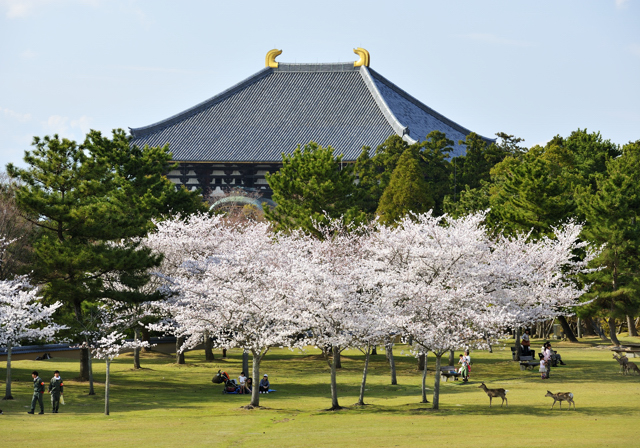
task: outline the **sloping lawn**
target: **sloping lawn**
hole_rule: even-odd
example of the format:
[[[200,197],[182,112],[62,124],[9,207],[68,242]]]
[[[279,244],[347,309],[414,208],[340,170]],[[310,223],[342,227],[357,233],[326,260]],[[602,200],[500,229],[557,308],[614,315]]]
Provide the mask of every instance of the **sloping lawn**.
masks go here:
[[[248,396],[221,394],[222,386],[211,384],[211,378],[221,368],[237,379],[241,368],[241,353],[229,350],[229,358],[205,362],[203,352],[187,352],[187,365],[175,365],[173,356],[157,353],[143,353],[141,370],[133,370],[131,354],[123,355],[112,363],[110,416],[104,416],[104,362],[94,361],[97,396],[87,396],[88,384],[71,380],[78,375],[79,361],[59,358],[43,361],[14,361],[13,366],[13,401],[0,401],[1,447],[35,446],[58,447],[84,446],[151,447],[178,446],[298,447],[337,446],[374,447],[460,445],[474,447],[630,447],[640,444],[636,431],[640,416],[640,376],[623,376],[607,347],[592,338],[578,344],[563,342],[553,343],[568,365],[552,369],[550,380],[542,380],[537,370],[522,372],[506,347],[496,347],[493,352],[472,351],[471,382],[442,382],[439,412],[420,402],[421,373],[417,369],[417,359],[407,356],[406,347],[399,345],[395,349],[399,385],[392,386],[384,352],[374,357],[370,367],[364,408],[355,407],[362,375],[363,355],[354,350],[343,353],[343,367],[338,374],[340,403],[347,408],[338,412],[324,411],[330,406],[329,369],[317,350],[311,349],[304,353],[274,348],[261,364],[277,393],[260,396],[262,409],[248,410],[241,408],[249,402]],[[32,386],[30,372],[37,369],[46,383],[56,369],[61,371],[65,385],[65,402],[58,414],[51,414],[49,396],[45,394],[45,415],[28,415]],[[508,389],[509,406],[501,408],[499,398],[489,409],[489,399],[478,386],[483,380],[488,386]],[[573,392],[577,410],[568,411],[566,403],[551,410],[552,399],[544,396],[547,392]],[[429,370],[428,388],[433,386],[433,372]],[[435,358],[429,356],[428,369],[434,368]],[[541,344],[533,340],[532,346],[537,350]],[[6,375],[3,364],[0,375],[3,380]]]

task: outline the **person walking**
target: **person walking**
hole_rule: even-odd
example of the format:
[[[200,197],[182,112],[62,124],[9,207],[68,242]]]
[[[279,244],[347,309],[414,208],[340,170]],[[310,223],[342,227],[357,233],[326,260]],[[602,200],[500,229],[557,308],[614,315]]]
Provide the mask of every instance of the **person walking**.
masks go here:
[[[63,393],[63,382],[61,378],[58,370],[56,370],[53,377],[50,382],[48,390],[51,395],[52,409],[52,413],[58,413],[60,402],[61,396]]]
[[[36,403],[39,403],[40,409],[39,414],[44,414],[43,394],[45,390],[44,383],[39,376],[37,371],[32,371],[32,377],[34,382],[33,391],[33,395],[31,403],[31,408],[28,414],[35,414],[35,409]]]

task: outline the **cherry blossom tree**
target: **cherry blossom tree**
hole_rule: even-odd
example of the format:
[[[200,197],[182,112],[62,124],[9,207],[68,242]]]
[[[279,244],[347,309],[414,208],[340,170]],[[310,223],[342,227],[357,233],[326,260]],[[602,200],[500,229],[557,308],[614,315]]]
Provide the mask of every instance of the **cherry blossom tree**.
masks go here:
[[[338,399],[337,386],[337,369],[341,351],[350,346],[364,348],[365,362],[360,402],[363,403],[364,384],[366,383],[366,371],[371,345],[381,340],[379,327],[373,324],[372,320],[378,317],[376,304],[372,301],[374,285],[368,285],[363,282],[365,271],[359,268],[361,260],[367,255],[368,227],[344,226],[341,220],[333,220],[316,229],[321,238],[303,233],[289,236],[298,243],[292,247],[296,260],[295,269],[292,273],[296,283],[294,302],[299,328],[304,329],[305,343],[321,348],[331,370],[331,410],[341,409]]]
[[[57,302],[46,307],[37,295],[37,290],[30,285],[25,277],[20,277],[13,280],[0,280],[0,345],[7,348],[7,370],[5,400],[13,399],[11,391],[11,358],[12,348],[20,345],[22,340],[49,340],[53,339],[58,331],[68,328],[53,322],[52,317],[54,313],[62,304]]]
[[[175,220],[159,223],[157,232],[151,236],[148,244],[166,255],[171,263],[171,270],[160,275],[165,279],[169,298],[164,306],[171,317],[172,332],[177,336],[186,338],[181,350],[191,348],[211,336],[219,348],[242,348],[253,355],[253,378],[260,379],[260,363],[271,346],[293,346],[299,330],[291,310],[291,292],[294,287],[290,273],[294,259],[289,255],[288,246],[297,240],[273,235],[266,223],[241,222],[229,223],[220,218],[202,215],[185,221]],[[250,406],[259,406],[259,388],[253,388]]]
[[[581,226],[571,223],[564,229],[558,229],[556,238],[532,241],[524,234],[511,239],[503,236],[491,237],[482,224],[485,212],[454,219],[444,216],[437,218],[428,213],[406,217],[395,227],[380,226],[376,238],[372,271],[384,273],[385,300],[390,300],[396,311],[394,315],[403,334],[414,339],[416,353],[431,351],[436,355],[436,368],[433,401],[433,409],[439,409],[440,368],[442,355],[457,348],[470,346],[485,347],[487,343],[497,338],[506,326],[560,314],[567,307],[579,305],[576,300],[585,290],[574,283],[570,276],[585,269],[585,261],[575,261],[574,252],[586,248],[576,240]]]
[[[105,392],[105,408],[104,415],[110,415],[109,406],[110,372],[110,367],[112,360],[121,354],[122,352],[137,348],[149,346],[149,343],[145,341],[127,341],[123,333],[116,331],[112,331],[98,340],[92,350],[94,358],[105,359],[106,365]]]

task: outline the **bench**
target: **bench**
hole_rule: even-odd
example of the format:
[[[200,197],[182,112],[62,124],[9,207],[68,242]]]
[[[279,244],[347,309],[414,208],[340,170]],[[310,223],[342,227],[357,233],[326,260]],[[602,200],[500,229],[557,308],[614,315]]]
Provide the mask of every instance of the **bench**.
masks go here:
[[[456,368],[453,366],[443,366],[445,367],[441,367],[440,372],[441,377],[446,383],[449,378],[453,377],[456,382],[461,373],[456,372]]]
[[[532,351],[529,347],[528,351],[526,347],[523,347],[523,349],[521,349],[521,359],[523,355],[527,356],[529,356],[524,354],[526,353],[533,353],[533,349]],[[516,361],[516,355],[517,351],[516,347],[510,347],[512,354],[512,360],[515,361]]]
[[[640,350],[627,348],[620,347],[616,347],[611,349],[611,351],[613,351],[618,354],[622,354],[629,355],[626,357],[640,357]]]
[[[533,356],[521,356],[520,359],[520,369],[523,370],[529,369],[533,369],[534,367],[540,365],[538,364],[540,363],[535,361]]]

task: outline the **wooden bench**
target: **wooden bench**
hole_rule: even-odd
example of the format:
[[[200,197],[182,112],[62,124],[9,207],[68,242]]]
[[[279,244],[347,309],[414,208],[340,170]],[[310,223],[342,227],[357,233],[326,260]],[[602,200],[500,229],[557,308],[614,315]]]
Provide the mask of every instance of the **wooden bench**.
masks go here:
[[[453,366],[443,366],[445,367],[441,367],[440,372],[441,377],[446,383],[449,378],[453,377],[456,382],[461,373],[456,372],[456,368]]]
[[[615,347],[610,350],[618,354],[624,354],[628,356],[626,357],[640,357],[640,350],[634,348],[634,349],[619,347]]]
[[[515,361],[516,361],[516,355],[517,351],[516,347],[510,347],[512,354],[512,360]],[[521,359],[525,351],[526,350],[521,350]],[[534,352],[530,347],[528,351],[530,353],[534,353]],[[527,354],[526,356],[528,356]]]
[[[523,370],[529,369],[533,369],[534,367],[540,365],[538,364],[540,363],[535,361],[533,356],[521,356],[520,359],[520,369]]]

